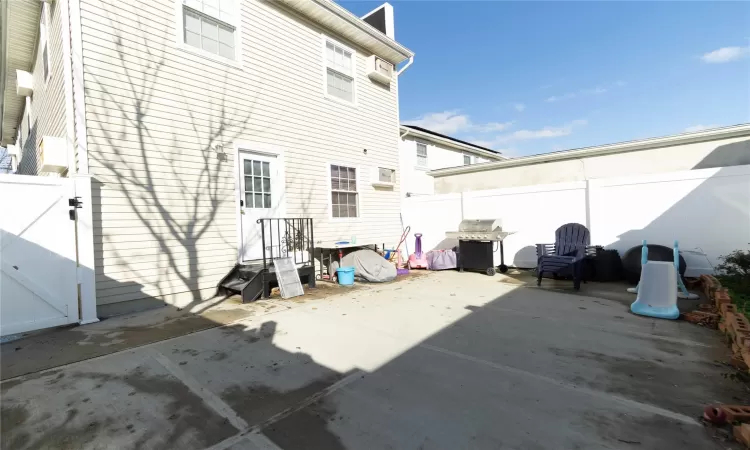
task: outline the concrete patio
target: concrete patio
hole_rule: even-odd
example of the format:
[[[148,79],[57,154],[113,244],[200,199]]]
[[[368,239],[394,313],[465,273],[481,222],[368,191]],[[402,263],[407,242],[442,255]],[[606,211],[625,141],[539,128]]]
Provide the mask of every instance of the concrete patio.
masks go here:
[[[391,284],[332,291],[332,295],[310,300],[273,300],[247,306],[229,302],[207,305],[201,316],[178,314],[163,321],[153,319],[164,312],[148,312],[77,329],[57,331],[2,345],[2,449],[74,448],[285,449],[565,449],[574,448],[736,449],[735,444],[716,437],[697,420],[705,404],[715,402],[748,403],[746,386],[726,377],[728,352],[716,332],[682,322],[656,320],[630,315],[625,299],[586,296],[602,287],[584,285],[582,295],[530,287],[515,278],[443,271]],[[180,330],[174,321],[187,321],[192,325]]]

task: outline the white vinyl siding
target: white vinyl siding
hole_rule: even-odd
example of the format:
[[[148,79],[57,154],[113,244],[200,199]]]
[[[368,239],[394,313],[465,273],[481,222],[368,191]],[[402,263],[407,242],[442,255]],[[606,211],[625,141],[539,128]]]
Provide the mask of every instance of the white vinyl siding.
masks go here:
[[[237,262],[237,205],[241,194],[235,191],[234,143],[248,142],[283,151],[284,195],[287,217],[312,217],[316,242],[355,236],[359,242],[395,244],[400,234],[398,181],[393,190],[374,189],[369,181],[371,167],[397,167],[398,155],[398,81],[394,78],[388,90],[367,80],[366,53],[357,47],[352,60],[352,75],[357,80],[356,109],[326,98],[322,36],[324,30],[277,7],[274,2],[242,1],[234,26],[253,33],[239,33],[236,47],[237,67],[176,47],[184,30],[177,23],[174,2],[138,0],[81,0],[83,55],[90,170],[94,179],[94,219],[97,301],[100,305],[152,298],[177,305],[214,295],[218,283]],[[330,165],[335,160],[357,168],[358,219],[352,220],[331,219]],[[222,145],[228,160],[218,159],[216,145]]]
[[[326,39],[325,57],[326,65],[326,84],[327,94],[347,102],[353,102],[355,85],[354,76],[354,66],[352,61],[355,56],[354,52],[343,46]]]
[[[44,135],[66,137],[65,99],[63,81],[63,38],[61,13],[68,14],[61,6],[60,1],[41,4],[46,13],[40,21],[40,31],[37,54],[32,70],[34,90],[33,97],[26,100],[22,123],[18,131],[23,144],[21,148],[21,157],[17,173],[31,175],[40,175],[41,163],[39,156],[39,145]],[[40,32],[44,21],[45,36]],[[56,173],[49,176],[58,176]],[[44,47],[47,51],[45,56]]]
[[[416,143],[417,163],[417,167],[427,168],[428,164],[427,145],[423,143],[418,142]]]

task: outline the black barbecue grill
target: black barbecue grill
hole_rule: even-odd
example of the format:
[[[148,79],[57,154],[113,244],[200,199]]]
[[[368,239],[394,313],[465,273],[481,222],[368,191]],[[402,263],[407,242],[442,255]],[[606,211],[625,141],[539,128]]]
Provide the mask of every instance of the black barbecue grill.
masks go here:
[[[498,270],[502,273],[506,273],[508,269],[504,262],[504,255],[503,240],[512,233],[502,231],[501,219],[487,219],[483,220],[464,220],[460,223],[458,232],[446,232],[446,238],[458,239],[459,245],[458,266],[460,271],[468,270],[481,271],[490,276],[494,275],[496,270],[494,265],[493,248],[495,242],[499,243],[501,262]]]

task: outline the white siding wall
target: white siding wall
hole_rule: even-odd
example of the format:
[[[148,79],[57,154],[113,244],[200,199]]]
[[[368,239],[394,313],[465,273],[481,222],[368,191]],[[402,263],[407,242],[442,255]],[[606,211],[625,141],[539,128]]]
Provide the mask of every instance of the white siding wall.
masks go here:
[[[464,165],[464,153],[429,141],[414,138],[407,135],[400,140],[401,155],[400,160],[402,176],[402,194],[428,195],[434,193],[434,177],[427,175],[427,171]],[[417,141],[427,145],[428,167],[423,169],[417,165]],[[473,155],[471,155],[473,164],[487,162],[487,159]]]
[[[315,218],[315,241],[356,236],[359,243],[395,243],[400,234],[399,216],[400,188],[376,191],[369,183],[370,167],[398,167],[398,104],[396,80],[387,88],[373,83],[365,76],[367,52],[356,48],[356,106],[343,105],[324,96],[322,30],[266,1],[241,0],[242,67],[215,62],[176,47],[175,0],[81,0],[85,91],[90,172],[94,175],[97,301],[100,305],[154,297],[177,305],[212,295],[217,284],[237,260],[237,241],[234,142],[249,142],[251,148],[275,148],[284,153],[286,216]],[[329,161],[359,167],[360,218],[352,220],[330,220]],[[229,158],[220,161],[213,147],[222,144]]]
[[[33,82],[34,90],[33,97],[26,100],[26,109],[24,113],[22,123],[19,129],[22,154],[18,169],[18,174],[38,175],[41,168],[41,161],[39,157],[39,145],[44,135],[59,137],[65,137],[65,100],[63,86],[63,80],[62,19],[61,14],[67,14],[58,2],[50,2],[49,42],[50,76],[46,84],[43,76],[42,46],[38,45],[33,71]]]

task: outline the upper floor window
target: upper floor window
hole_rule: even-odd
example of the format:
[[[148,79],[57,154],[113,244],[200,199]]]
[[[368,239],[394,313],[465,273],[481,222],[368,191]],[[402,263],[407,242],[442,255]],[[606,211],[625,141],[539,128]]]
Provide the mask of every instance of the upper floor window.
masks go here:
[[[325,46],[326,84],[326,92],[329,95],[348,102],[354,102],[354,91],[355,55],[354,51],[343,46],[329,39],[325,39]]]
[[[471,155],[468,155],[464,154],[463,157],[463,161],[464,165],[468,165],[472,164],[472,159]]]
[[[49,50],[48,51],[49,43],[49,3],[45,2],[42,5],[40,24],[40,48],[42,52],[42,65],[43,75],[45,83],[48,81],[50,73]]]
[[[427,145],[423,143],[417,142],[416,145],[417,167],[428,167],[427,149]]]
[[[224,58],[232,60],[236,59],[236,36],[237,30],[235,24],[238,20],[235,8],[235,0],[183,0],[182,10],[183,20],[183,42],[187,45]]]

